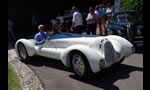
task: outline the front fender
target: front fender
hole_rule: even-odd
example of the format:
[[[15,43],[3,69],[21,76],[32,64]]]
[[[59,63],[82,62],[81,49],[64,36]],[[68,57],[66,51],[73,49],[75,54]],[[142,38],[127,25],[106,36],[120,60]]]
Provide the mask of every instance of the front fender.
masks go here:
[[[61,56],[61,60],[63,64],[67,67],[70,67],[71,66],[70,57],[71,56],[71,52],[75,50],[79,51],[84,54],[88,61],[90,65],[92,71],[96,73],[96,72],[100,71],[99,64],[99,60],[103,58],[101,54],[100,56],[100,53],[97,53],[97,51],[90,47],[83,45],[74,45],[70,47],[69,47],[64,51],[62,52]]]
[[[19,39],[15,44],[15,49],[16,53],[18,56],[19,57],[20,57],[18,53],[18,44],[21,43],[25,46],[26,49],[29,56],[33,56],[35,54],[35,50],[34,45],[35,47],[34,40],[30,39],[31,40],[23,39]]]
[[[123,54],[123,56],[128,56],[131,55],[134,52],[134,46],[128,40],[125,39],[126,38],[120,37],[120,36],[116,36],[116,35],[109,35],[109,36],[106,36],[107,39],[110,40],[111,42],[113,42],[113,40],[117,41],[119,44],[116,44],[116,45],[119,45],[120,43],[121,47],[123,48],[123,50],[121,50],[121,52]],[[115,43],[112,43],[112,44],[115,44]],[[114,45],[115,46],[115,45]]]

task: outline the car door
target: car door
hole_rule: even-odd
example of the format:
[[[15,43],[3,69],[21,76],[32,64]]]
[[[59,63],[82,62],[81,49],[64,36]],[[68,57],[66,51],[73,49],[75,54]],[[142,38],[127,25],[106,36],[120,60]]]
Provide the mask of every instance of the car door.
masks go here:
[[[36,46],[36,50],[38,55],[46,57],[51,58],[57,59],[58,55],[56,53],[56,48],[54,46],[55,41],[48,38],[46,40],[42,45]]]

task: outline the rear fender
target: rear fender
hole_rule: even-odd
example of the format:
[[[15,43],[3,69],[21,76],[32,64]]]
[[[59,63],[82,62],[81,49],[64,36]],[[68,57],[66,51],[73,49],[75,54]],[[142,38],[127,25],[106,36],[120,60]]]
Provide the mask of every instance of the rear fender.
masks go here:
[[[19,56],[18,51],[18,44],[21,43],[25,46],[26,49],[29,56],[33,56],[35,54],[35,50],[34,45],[35,47],[34,40],[20,39],[16,42],[15,46],[15,50],[18,56]]]

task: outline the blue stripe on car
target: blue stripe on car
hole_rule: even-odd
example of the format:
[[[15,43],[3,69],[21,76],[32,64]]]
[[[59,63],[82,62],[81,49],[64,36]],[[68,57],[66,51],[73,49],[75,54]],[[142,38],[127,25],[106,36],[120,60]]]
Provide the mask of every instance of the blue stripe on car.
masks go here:
[[[77,34],[63,33],[59,34],[56,34],[52,36],[50,36],[50,39],[58,39],[71,38],[75,38],[88,37],[99,37],[96,35],[89,35]]]

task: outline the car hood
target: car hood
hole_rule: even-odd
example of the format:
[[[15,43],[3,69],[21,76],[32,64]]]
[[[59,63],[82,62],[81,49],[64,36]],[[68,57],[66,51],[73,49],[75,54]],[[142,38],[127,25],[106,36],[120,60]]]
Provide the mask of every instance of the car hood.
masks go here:
[[[55,45],[59,47],[62,47],[63,44],[63,48],[65,48],[72,45],[77,45],[77,44],[90,46],[94,44],[97,40],[100,41],[105,37],[103,36],[93,35],[89,35],[77,34],[63,33],[59,33],[61,34],[57,34],[53,36],[52,37],[51,35],[49,40],[52,42],[55,42]]]

